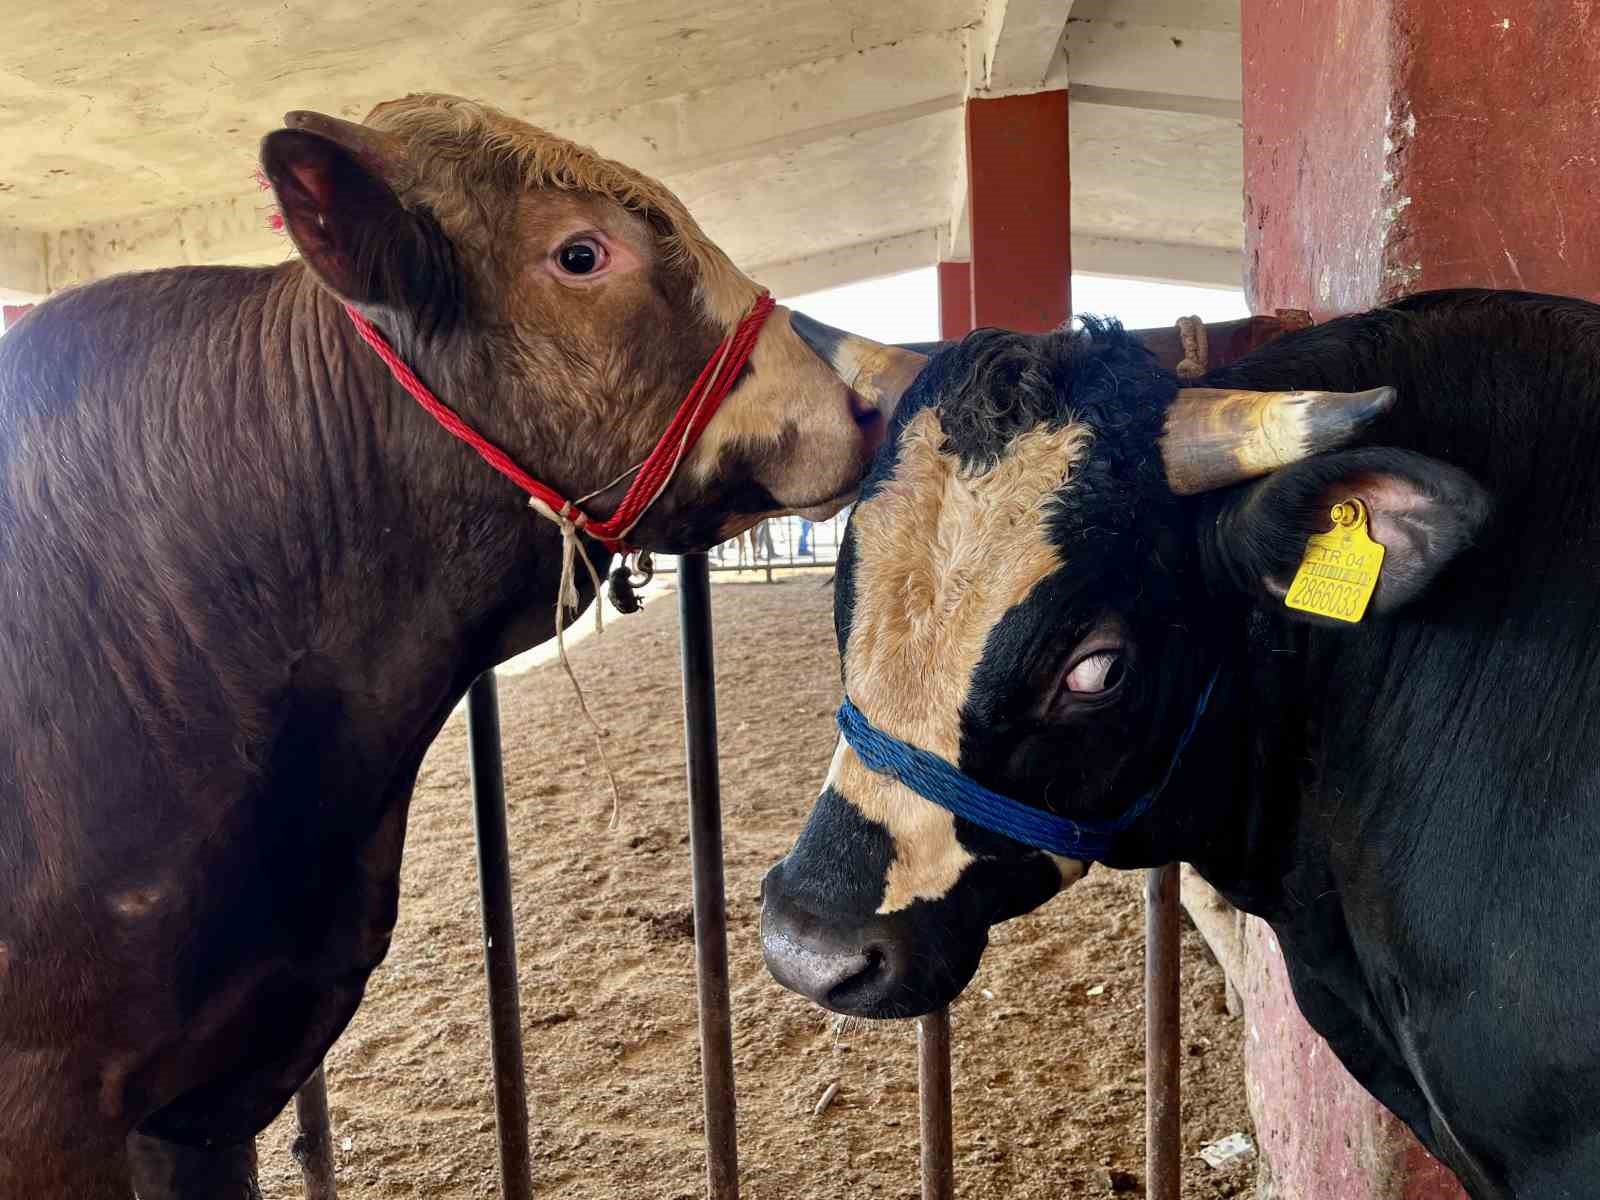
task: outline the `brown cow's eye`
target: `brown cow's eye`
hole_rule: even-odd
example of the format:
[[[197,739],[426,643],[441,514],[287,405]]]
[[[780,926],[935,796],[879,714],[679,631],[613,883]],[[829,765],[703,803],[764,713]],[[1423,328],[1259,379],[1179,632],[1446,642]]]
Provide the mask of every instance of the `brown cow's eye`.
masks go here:
[[[1100,651],[1087,656],[1074,665],[1064,678],[1064,685],[1068,691],[1080,694],[1097,694],[1113,690],[1121,681],[1124,674],[1123,655],[1115,651]]]
[[[603,264],[605,251],[594,239],[584,238],[569,243],[562,247],[558,253],[558,262],[563,271],[571,275],[581,276],[591,274]]]

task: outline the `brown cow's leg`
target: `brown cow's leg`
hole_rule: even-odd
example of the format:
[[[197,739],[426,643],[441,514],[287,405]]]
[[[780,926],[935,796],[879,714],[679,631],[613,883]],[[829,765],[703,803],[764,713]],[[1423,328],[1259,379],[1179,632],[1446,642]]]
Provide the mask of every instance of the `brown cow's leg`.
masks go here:
[[[128,1138],[128,1152],[135,1190],[140,1200],[262,1200],[257,1178],[257,1157],[254,1140],[230,1147],[199,1149],[135,1133]]]

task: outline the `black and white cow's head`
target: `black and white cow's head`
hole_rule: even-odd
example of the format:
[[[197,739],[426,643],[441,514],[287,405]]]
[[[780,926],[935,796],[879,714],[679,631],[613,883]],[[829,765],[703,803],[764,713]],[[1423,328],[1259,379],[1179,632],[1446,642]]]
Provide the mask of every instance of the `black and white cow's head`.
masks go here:
[[[1354,394],[1183,391],[1137,342],[1113,325],[1088,324],[1081,332],[1032,336],[982,329],[934,359],[907,395],[851,518],[836,577],[836,627],[846,694],[878,730],[942,758],[988,789],[1076,820],[1109,820],[1162,781],[1202,691],[1229,651],[1249,604],[1264,593],[1282,595],[1310,533],[1327,529],[1329,498],[1355,491],[1390,553],[1373,606],[1379,612],[1408,602],[1463,543],[1484,509],[1470,480],[1444,465],[1396,450],[1325,451],[1350,441],[1391,404],[1391,389]],[[955,816],[894,779],[871,771],[841,738],[819,798],[794,849],[764,880],[762,934],[768,965],[781,983],[836,1011],[879,1017],[918,1015],[948,1002],[972,978],[992,924],[1028,912],[1083,875],[1089,864],[1031,849]],[[1123,866],[1162,856],[1137,825],[1105,862]]]

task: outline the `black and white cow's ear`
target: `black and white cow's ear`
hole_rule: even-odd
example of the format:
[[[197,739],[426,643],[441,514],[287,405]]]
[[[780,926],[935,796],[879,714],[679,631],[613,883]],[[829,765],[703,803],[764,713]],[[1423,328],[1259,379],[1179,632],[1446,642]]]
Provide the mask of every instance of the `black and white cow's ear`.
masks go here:
[[[1384,547],[1382,565],[1368,611],[1377,615],[1392,612],[1420,597],[1449,563],[1474,543],[1492,513],[1491,496],[1462,470],[1408,451],[1379,447],[1320,455],[1281,468],[1257,482],[1216,495],[1212,518],[1204,520],[1200,529],[1202,558],[1214,583],[1284,602],[1311,537],[1333,528],[1332,507],[1352,498],[1366,508],[1370,538]],[[1306,615],[1286,607],[1284,611],[1301,618]]]
[[[410,174],[401,145],[392,135],[316,113],[288,113],[285,127],[266,136],[261,144],[261,167],[274,192],[287,234],[318,277],[341,298],[359,304],[397,308],[420,307],[441,291],[450,267],[449,247],[433,220],[405,208],[396,190]]]

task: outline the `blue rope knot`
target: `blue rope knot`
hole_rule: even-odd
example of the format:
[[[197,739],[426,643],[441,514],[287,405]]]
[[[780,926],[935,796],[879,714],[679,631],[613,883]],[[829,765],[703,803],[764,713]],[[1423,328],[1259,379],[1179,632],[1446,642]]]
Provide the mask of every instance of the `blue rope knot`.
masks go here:
[[[891,736],[872,725],[847,696],[837,712],[837,723],[846,741],[868,769],[899,781],[919,796],[983,828],[1039,850],[1082,861],[1104,861],[1115,838],[1145,814],[1167,786],[1208,705],[1220,670],[1210,676],[1160,782],[1116,818],[1108,821],[1076,821],[1028,805],[988,789],[939,756]]]

